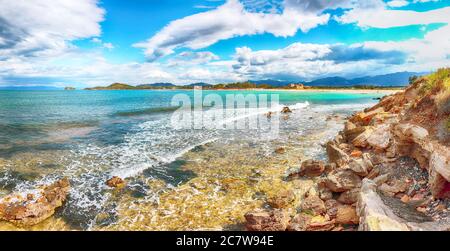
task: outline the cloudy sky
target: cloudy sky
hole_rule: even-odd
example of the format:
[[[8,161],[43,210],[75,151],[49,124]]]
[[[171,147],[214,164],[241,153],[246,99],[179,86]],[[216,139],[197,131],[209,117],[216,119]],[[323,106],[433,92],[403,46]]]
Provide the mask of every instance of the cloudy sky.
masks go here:
[[[136,84],[159,82],[170,82],[178,84],[201,82],[216,83],[251,79],[306,80],[330,76],[355,77],[405,71],[428,71],[445,66],[450,66],[450,0],[229,0],[101,0],[0,0],[0,85],[42,85],[86,87],[121,82]]]

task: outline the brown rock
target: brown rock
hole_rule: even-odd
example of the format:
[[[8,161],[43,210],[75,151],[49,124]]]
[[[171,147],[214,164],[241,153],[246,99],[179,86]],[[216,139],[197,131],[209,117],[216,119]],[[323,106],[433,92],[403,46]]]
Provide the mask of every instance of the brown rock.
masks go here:
[[[367,139],[367,143],[374,148],[383,150],[389,147],[391,139],[390,125],[386,124],[386,125],[383,124],[375,129]]]
[[[338,207],[337,212],[336,219],[336,223],[341,224],[353,224],[355,225],[359,223],[359,218],[356,211],[355,207],[354,207],[347,205],[343,205]]]
[[[275,152],[275,153],[279,154],[283,154],[286,153],[286,149],[284,147],[280,147],[276,149]]]
[[[324,172],[325,168],[324,162],[320,161],[311,160],[307,160],[303,162],[300,171],[300,175],[303,176],[314,177],[319,176]]]
[[[328,216],[332,219],[335,219],[337,215],[337,210],[339,205],[340,205],[336,200],[332,199],[325,201],[326,212]]]
[[[0,219],[7,221],[19,226],[31,226],[40,223],[54,214],[56,209],[62,205],[66,199],[70,186],[68,179],[64,178],[50,185],[43,187],[39,193],[39,195],[35,200],[34,196],[27,196],[27,198],[23,198],[19,195],[15,194],[10,195],[0,201]]]
[[[292,190],[284,190],[278,194],[268,199],[268,204],[273,208],[285,208],[295,200],[295,195]]]
[[[325,180],[326,185],[331,191],[336,192],[342,192],[356,188],[361,187],[361,178],[351,170],[336,170],[331,172],[330,172]]]
[[[409,196],[405,194],[405,196],[404,194],[401,198],[401,201],[404,203],[408,203],[410,201],[410,197]]]
[[[289,221],[289,217],[286,212],[279,209],[275,209],[273,210],[260,210],[249,212],[245,214],[246,223],[245,226],[248,231],[286,231]]]
[[[310,224],[311,220],[313,217],[310,215],[302,213],[298,214],[292,219],[287,228],[288,231],[306,231],[308,225]]]
[[[114,176],[106,182],[106,185],[110,187],[115,188],[121,189],[121,188],[125,187],[126,184],[124,180],[119,177],[115,176]]]
[[[325,187],[321,187],[320,189],[319,187],[319,196],[321,200],[325,201],[329,200],[333,198],[333,194],[332,193],[329,189]]]
[[[326,148],[327,153],[329,160],[331,163],[335,163],[338,167],[345,165],[349,160],[350,159],[348,155],[343,151],[336,146],[333,142],[328,142]]]
[[[287,106],[283,108],[281,112],[282,113],[292,113],[292,112],[289,107],[288,108]]]
[[[349,142],[353,141],[355,138],[364,132],[370,127],[363,126],[360,126],[346,130],[344,128],[343,134],[344,132],[345,139]]]
[[[357,158],[361,157],[363,153],[361,152],[363,151],[357,150],[353,150],[350,154],[351,157]]]
[[[335,226],[335,220],[331,220],[327,217],[321,216],[315,216],[317,217],[313,217],[309,223],[306,228],[306,231],[331,231]]]
[[[344,204],[350,204],[350,205],[355,203],[358,201],[360,190],[360,188],[354,188],[356,189],[349,190],[340,194],[338,201]]]
[[[364,148],[368,146],[368,141],[367,143],[368,138],[372,135],[373,131],[373,129],[369,128],[368,127],[365,131],[356,137],[351,141],[354,146],[356,147],[360,147]]]
[[[318,196],[314,195],[310,195],[302,201],[301,206],[301,210],[304,212],[310,212],[315,215],[321,215],[325,213],[326,211],[325,205],[324,203]]]

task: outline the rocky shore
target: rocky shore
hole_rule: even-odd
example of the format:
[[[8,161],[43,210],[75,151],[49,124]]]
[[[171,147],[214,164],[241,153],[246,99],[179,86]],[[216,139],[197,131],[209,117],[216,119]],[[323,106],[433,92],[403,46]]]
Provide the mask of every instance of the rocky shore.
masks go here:
[[[332,140],[325,145],[329,163],[313,160],[304,160],[299,168],[286,174],[286,179],[292,182],[299,180],[314,180],[313,184],[306,193],[300,194],[295,191],[286,191],[268,200],[266,207],[245,213],[246,229],[250,231],[329,231],[356,230],[368,231],[411,230],[450,230],[450,150],[449,146],[450,122],[450,69],[440,69],[436,73],[417,79],[405,90],[385,97],[375,106],[352,115],[345,123],[345,128]]]

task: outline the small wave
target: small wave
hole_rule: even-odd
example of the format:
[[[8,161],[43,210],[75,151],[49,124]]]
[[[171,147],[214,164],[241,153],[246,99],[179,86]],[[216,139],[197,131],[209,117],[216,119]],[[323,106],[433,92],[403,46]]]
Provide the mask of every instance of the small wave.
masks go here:
[[[141,110],[128,111],[118,112],[113,115],[126,117],[133,116],[138,116],[152,114],[161,113],[165,113],[172,112],[180,108],[179,106],[172,106],[168,107],[157,107],[149,108]]]

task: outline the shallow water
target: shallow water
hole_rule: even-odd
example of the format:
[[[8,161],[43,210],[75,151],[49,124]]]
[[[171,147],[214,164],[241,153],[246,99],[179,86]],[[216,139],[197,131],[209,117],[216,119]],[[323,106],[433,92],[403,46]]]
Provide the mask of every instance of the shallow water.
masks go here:
[[[342,128],[342,118],[376,102],[372,99],[381,95],[367,94],[268,92],[207,91],[203,94],[215,93],[223,97],[228,94],[279,94],[280,103],[296,108],[291,115],[280,117],[280,133],[270,138],[265,137],[261,130],[175,129],[170,126],[170,117],[176,108],[169,103],[174,95],[183,93],[193,98],[193,91],[24,91],[0,91],[0,181],[0,197],[11,192],[32,189],[37,185],[51,182],[65,176],[69,177],[72,186],[68,201],[54,216],[31,229],[157,230],[240,229],[244,213],[253,208],[264,206],[265,200],[273,194],[294,185],[299,199],[311,183],[307,180],[291,183],[283,181],[284,174],[291,167],[296,167],[303,158],[325,159],[324,150],[320,145]],[[126,178],[128,186],[120,191],[109,189],[104,182],[114,175]],[[0,222],[0,229],[17,229],[8,223]],[[274,154],[276,147],[285,147],[287,152],[283,154]],[[262,121],[268,120],[263,113],[253,113]],[[340,115],[340,119],[327,119],[329,115]]]

